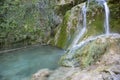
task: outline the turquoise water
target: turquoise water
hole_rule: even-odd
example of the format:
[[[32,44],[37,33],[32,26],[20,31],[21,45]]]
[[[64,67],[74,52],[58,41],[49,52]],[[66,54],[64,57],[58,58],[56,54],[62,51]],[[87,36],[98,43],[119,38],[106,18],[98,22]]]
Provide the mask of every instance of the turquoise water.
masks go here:
[[[0,80],[30,80],[31,75],[38,71],[39,70],[43,68],[45,68],[54,69],[58,67],[58,61],[60,57],[64,52],[63,50],[53,47],[49,46],[35,46],[33,47],[32,47],[16,51],[7,53],[1,53],[0,56]]]

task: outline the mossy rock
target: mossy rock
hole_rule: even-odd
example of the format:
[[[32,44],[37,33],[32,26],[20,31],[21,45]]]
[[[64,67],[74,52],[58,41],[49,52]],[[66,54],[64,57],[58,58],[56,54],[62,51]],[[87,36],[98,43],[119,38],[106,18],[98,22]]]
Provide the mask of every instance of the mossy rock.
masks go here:
[[[58,29],[54,40],[55,41],[55,45],[58,47],[66,49],[70,44],[74,36],[75,31],[76,31],[78,26],[79,20],[78,16],[81,15],[80,12],[80,11],[82,8],[82,6],[83,4],[79,5],[78,5],[72,8],[71,10],[67,11],[63,19],[63,22],[59,25],[57,29]]]
[[[120,1],[119,0],[113,1],[115,0],[110,0],[108,4],[110,9],[110,26],[111,32],[113,32],[120,33],[120,5],[119,7]]]
[[[115,38],[118,36],[114,37],[115,36],[110,37],[102,36],[103,37],[99,37],[94,40],[93,40],[89,42],[85,45],[84,45],[80,48],[79,48],[72,53],[69,53],[69,51],[64,54],[61,58],[59,63],[63,66],[72,66],[70,65],[74,66],[78,66],[82,68],[85,67],[86,67],[90,65],[94,64],[98,61],[99,61],[101,57],[105,54],[109,54],[111,50],[114,50],[115,48],[119,50],[113,51],[117,53],[119,52],[120,44],[119,45],[120,40],[120,36],[119,38]],[[113,45],[117,44],[116,45],[116,46]]]
[[[58,47],[60,47],[64,48],[66,44],[67,40],[67,30],[66,32],[67,28],[67,22],[70,15],[70,14],[69,10],[64,17],[63,23],[59,25],[60,27],[59,28],[60,32],[59,34],[58,32],[59,36],[57,34],[58,38],[57,36],[58,40],[57,43],[56,43]]]
[[[87,45],[81,49],[76,52],[78,54],[75,54],[75,59],[76,57],[79,61],[80,65],[81,66],[85,67],[90,65],[94,63],[106,52],[107,48],[108,46],[109,48],[109,42],[102,42],[101,38],[100,40],[99,38],[98,40],[91,42]]]
[[[58,26],[58,30],[57,30],[55,38],[57,38],[52,41],[54,41],[56,46],[66,49],[67,49],[69,45],[70,46],[74,38],[75,38],[78,27],[78,23],[80,25],[79,29],[82,29],[83,25],[83,20],[82,9],[81,9],[83,5],[83,3],[78,5],[77,5],[72,8],[68,11],[67,12],[65,11],[66,13],[64,17],[63,22]],[[103,7],[94,2],[92,3],[90,3],[87,13],[87,29],[85,33],[81,39],[78,41],[81,41],[88,38],[92,36],[101,35],[99,34],[104,34],[106,33],[104,27],[104,21],[105,15],[104,11],[105,12]],[[120,28],[119,24],[120,26],[120,21],[118,15],[120,14],[116,13],[117,14],[115,17],[115,14],[113,10],[115,9],[115,10],[119,8],[118,6],[116,7],[117,4],[115,4],[109,3],[111,17],[110,20],[110,31],[111,33],[115,32],[120,33],[120,29],[118,28]],[[116,10],[119,12],[120,10]],[[64,12],[62,10],[60,11]],[[61,8],[63,9],[65,8]]]
[[[77,32],[78,34],[78,27],[81,30],[83,26],[83,19],[82,10],[82,6],[85,4],[84,3],[77,5],[70,10],[66,12],[65,16],[64,17],[63,22],[59,25],[58,32],[55,34],[60,37],[57,37],[57,42],[56,46],[63,48],[67,48],[70,44],[71,45],[72,42],[76,35]],[[91,36],[100,34],[104,33],[103,20],[104,22],[104,15],[105,14],[101,15],[103,12],[103,8],[99,6],[95,5],[96,6],[90,6],[90,8],[87,13],[87,30],[85,34],[83,36],[81,40],[82,40]],[[61,44],[63,46],[58,46]],[[58,33],[59,31],[59,35]],[[56,43],[56,40],[55,41]]]

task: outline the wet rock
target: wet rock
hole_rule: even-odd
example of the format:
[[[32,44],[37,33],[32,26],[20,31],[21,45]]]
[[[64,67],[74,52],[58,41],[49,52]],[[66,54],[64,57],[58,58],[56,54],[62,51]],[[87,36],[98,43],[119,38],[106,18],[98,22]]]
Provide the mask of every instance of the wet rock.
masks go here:
[[[120,35],[118,34],[112,34],[108,36],[104,35],[97,36],[97,37],[93,39],[89,42],[83,46],[81,47],[83,48],[78,48],[71,59],[71,60],[76,59],[80,65],[77,67],[74,66],[70,67],[61,67],[53,71],[46,79],[47,80],[120,80]],[[71,65],[72,62],[70,62],[70,54],[65,54],[63,61],[63,62],[67,60],[68,62],[67,65]],[[40,79],[43,80],[45,79]],[[68,57],[69,56],[69,59]],[[66,58],[67,56],[67,59]]]
[[[74,53],[67,53],[62,57],[61,58],[60,62],[62,66],[71,66],[69,63],[73,61],[73,63],[73,64],[71,63],[73,66],[74,64],[74,63],[79,62],[76,64],[79,64],[81,68],[82,67],[86,67],[92,64],[96,64],[95,63],[108,65],[113,64],[120,64],[120,43],[119,45],[120,41],[119,34],[117,35],[115,34],[114,36],[110,35],[112,36],[104,36],[106,35],[102,36],[100,35],[101,37],[98,36],[98,37],[85,40],[84,41],[85,44],[81,47],[74,51]],[[117,36],[119,37],[117,39],[116,35]]]
[[[72,10],[67,11],[65,15],[61,24],[57,26],[59,27],[57,28],[56,32],[57,31],[54,39],[54,43],[55,41],[54,45],[60,47],[60,48],[64,48],[64,49],[68,47],[69,46],[71,41],[74,36],[74,34],[78,27],[79,23],[78,23],[79,21],[81,26],[82,22],[82,15],[81,13],[80,15],[83,4],[80,4],[76,6],[71,9]]]
[[[84,2],[84,0],[79,2],[80,1],[76,2],[79,4],[72,5],[74,4],[71,2],[75,2],[78,0],[59,0],[58,3],[55,8],[56,8],[56,9],[59,14],[62,14],[62,23],[57,27],[54,39],[52,39],[50,43],[52,43],[52,45],[58,46],[58,47],[66,49],[71,44],[73,40],[74,37],[75,39],[75,35],[80,31],[77,30],[81,30],[83,25],[83,20],[82,9],[81,9],[83,5],[84,4],[80,2]],[[105,33],[104,24],[104,20],[105,16],[104,12],[105,12],[103,7],[99,5],[95,2],[93,1],[92,3],[91,1],[87,11],[87,29],[85,33],[81,39],[78,41],[85,39],[86,39],[93,36],[99,35]],[[109,3],[108,1],[108,5],[110,8],[110,15],[111,13],[110,18],[111,16],[110,25],[110,32],[115,32],[120,33],[119,25],[120,21],[118,18],[119,18],[119,10],[120,12],[119,8],[118,3],[119,5],[119,1],[114,1],[118,4],[113,3],[113,0],[111,3],[111,0],[110,1]],[[79,29],[78,27],[79,25]],[[115,13],[117,14],[114,14]]]

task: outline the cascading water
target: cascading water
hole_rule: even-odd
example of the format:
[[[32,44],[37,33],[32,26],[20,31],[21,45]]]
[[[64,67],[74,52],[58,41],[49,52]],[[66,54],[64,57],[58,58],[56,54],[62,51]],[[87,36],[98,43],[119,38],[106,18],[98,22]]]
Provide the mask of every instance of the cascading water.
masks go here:
[[[78,34],[77,34],[70,47],[68,48],[67,53],[72,54],[68,56],[67,59],[71,59],[72,58],[74,54],[71,53],[75,53],[73,52],[77,49],[75,49],[77,46],[79,41],[83,36],[87,28],[86,27],[86,14],[87,10],[86,3],[84,3],[84,6],[82,8],[83,22],[83,26],[81,30],[80,29]],[[74,62],[76,61],[72,60],[70,62],[66,62],[69,63],[69,66],[70,64],[73,69],[74,67],[75,62],[74,64]],[[78,24],[78,29],[80,27]]]
[[[104,34],[102,35],[97,36],[93,37],[91,37],[83,41],[82,40],[79,44],[79,41],[82,37],[84,34],[87,28],[86,25],[87,25],[86,22],[87,24],[86,17],[86,13],[89,6],[90,0],[88,0],[87,4],[87,6],[85,2],[82,8],[83,22],[83,27],[79,32],[73,41],[72,46],[72,48],[71,46],[67,52],[68,53],[71,55],[67,56],[67,59],[71,60],[69,62],[69,64],[73,67],[74,67],[75,61],[74,62],[72,58],[73,56],[75,54],[73,54],[76,50],[80,48],[84,45],[88,44],[89,42],[98,38],[106,35],[106,34],[109,35],[113,35],[108,33],[110,33],[109,28],[109,9],[107,5],[107,2],[104,0],[96,0],[101,6],[101,3],[104,7],[105,11],[105,22],[104,20],[105,26],[104,24],[105,30],[105,35]]]
[[[79,31],[79,33],[78,33],[73,41],[72,45],[70,46],[73,46],[68,49],[72,50],[72,48],[76,47],[76,46],[80,39],[84,34],[86,30],[86,16],[87,8],[85,2],[84,5],[82,8],[83,21],[83,28],[80,30]],[[79,28],[79,24],[78,27]]]
[[[110,33],[109,26],[109,9],[106,2],[104,2],[103,5],[104,5],[105,13],[105,18],[106,16],[105,20],[105,24],[104,27],[105,25],[105,30],[106,34],[109,34]]]
[[[89,6],[90,0],[87,1],[87,7],[85,3],[82,8],[83,18],[83,28],[79,33],[78,35],[73,42],[74,42],[73,47],[74,50],[76,48],[81,46],[80,45],[83,45],[84,42],[82,42],[78,44],[77,44],[79,40],[84,34],[86,30],[86,15],[87,9]],[[107,2],[104,0],[96,0],[99,4],[104,6],[105,12],[105,19],[104,24],[105,30],[105,34],[108,34],[106,35],[110,34],[109,25],[109,9],[107,5]],[[89,41],[88,40],[88,42],[89,42]],[[78,45],[79,45],[79,46],[78,46]]]
[[[108,34],[106,35],[110,34],[109,23],[109,8],[107,4],[106,0],[95,0],[101,5],[103,5],[105,12],[105,19],[104,24],[105,30],[105,34]]]

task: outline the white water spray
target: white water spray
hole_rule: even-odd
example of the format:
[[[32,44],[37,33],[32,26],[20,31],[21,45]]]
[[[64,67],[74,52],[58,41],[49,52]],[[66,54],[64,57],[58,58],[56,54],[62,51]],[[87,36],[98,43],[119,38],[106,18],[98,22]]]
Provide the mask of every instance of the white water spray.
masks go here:
[[[87,38],[87,39],[80,42],[79,41],[83,36],[87,29],[86,23],[87,23],[86,17],[86,13],[89,6],[90,0],[88,0],[87,4],[85,3],[82,8],[83,21],[83,25],[81,30],[79,30],[79,32],[76,36],[74,40],[73,39],[72,47],[69,48],[66,53],[70,54],[66,56],[66,62],[70,64],[68,65],[71,66],[73,68],[78,65],[76,64],[78,63],[77,60],[74,59],[74,55],[75,51],[86,45],[92,41],[93,41],[100,38],[104,37],[109,38],[107,37],[111,36],[111,38],[117,38],[115,37],[120,38],[120,35],[118,34],[113,33],[115,34],[111,33],[110,34],[109,25],[109,9],[107,5],[107,2],[104,0],[95,0],[97,1],[101,4],[99,5],[103,4],[101,5],[104,6],[105,14],[105,19],[104,24],[105,30],[105,34],[96,36],[94,36]],[[78,27],[79,29],[79,26]]]
[[[86,13],[89,6],[90,0],[87,1],[87,6],[85,2],[82,8],[83,20],[83,26],[82,30],[80,30],[78,34],[74,40],[73,39],[72,47],[76,47],[80,39],[84,34],[86,30],[87,26],[86,28]],[[108,34],[106,35],[110,34],[109,23],[109,9],[107,5],[107,2],[104,0],[96,0],[99,4],[104,6],[105,12],[105,19],[104,24],[105,30],[105,34]]]
[[[109,9],[107,5],[107,2],[104,0],[96,0],[98,3],[104,5],[105,13],[105,19],[104,23],[106,24],[104,24],[105,30],[105,34],[110,35],[109,24]],[[92,40],[96,39],[98,37],[93,37],[85,41],[80,42],[80,43],[75,46],[74,45],[74,49],[80,48],[81,47],[85,44]],[[84,17],[84,21],[83,26],[86,27],[86,11],[89,6],[90,0],[88,0],[86,9],[84,6],[86,5],[83,6]]]
[[[71,59],[72,58],[74,54],[73,54],[76,49],[73,48],[77,47],[78,44],[80,39],[81,39],[86,31],[87,27],[86,29],[86,15],[87,9],[86,4],[85,2],[82,8],[83,21],[83,25],[81,30],[78,29],[79,32],[78,33],[72,43],[68,49],[68,53],[71,55],[67,56],[68,59]],[[73,69],[74,67],[74,61],[70,61],[69,64],[70,64]],[[79,24],[78,23],[78,28],[80,28]]]
[[[107,4],[106,0],[95,0],[101,5],[103,5],[105,12],[105,21],[104,22],[105,34],[108,34],[106,35],[110,34],[109,23],[109,11],[110,13],[109,8]]]
[[[84,5],[82,9],[83,17],[83,28],[86,28],[86,16],[87,8],[85,2]]]
[[[106,2],[104,2],[103,5],[104,5],[105,13],[105,26],[104,24],[106,34],[109,34],[110,33],[109,24],[109,9]]]
[[[73,50],[71,49],[77,45],[79,41],[82,37],[84,34],[86,30],[86,16],[87,8],[85,2],[84,5],[82,8],[83,21],[83,27],[80,31],[78,28],[79,32],[76,36],[72,43],[71,47],[69,49]],[[79,24],[78,27],[79,29]],[[70,50],[70,52],[71,52],[71,51]]]

